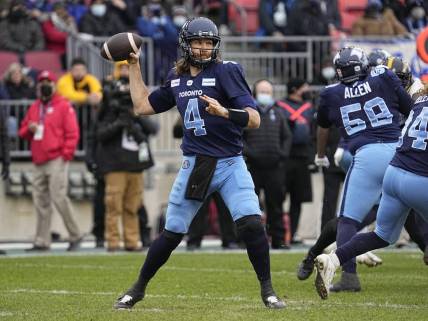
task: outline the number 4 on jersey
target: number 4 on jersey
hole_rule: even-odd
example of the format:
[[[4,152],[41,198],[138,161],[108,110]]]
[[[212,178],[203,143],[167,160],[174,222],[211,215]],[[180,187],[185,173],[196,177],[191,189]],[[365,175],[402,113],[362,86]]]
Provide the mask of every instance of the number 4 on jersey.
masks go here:
[[[424,107],[418,116],[414,120],[412,124],[412,122],[414,113],[413,109],[410,113],[404,127],[402,131],[402,135],[399,140],[398,147],[400,147],[403,143],[403,137],[409,127],[407,135],[410,137],[415,138],[412,143],[412,148],[422,150],[426,150],[428,137],[428,107]],[[410,123],[411,125],[409,129]]]
[[[184,124],[186,129],[194,129],[193,133],[194,131],[195,136],[199,136],[206,135],[205,122],[200,116],[198,105],[198,98],[191,98],[193,99],[189,99],[186,109],[184,119]]]

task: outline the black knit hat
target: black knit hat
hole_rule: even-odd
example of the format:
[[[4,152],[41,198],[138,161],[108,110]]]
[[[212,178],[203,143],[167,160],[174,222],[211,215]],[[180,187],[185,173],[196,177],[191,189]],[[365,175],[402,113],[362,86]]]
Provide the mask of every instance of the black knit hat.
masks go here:
[[[294,93],[296,91],[305,84],[308,82],[300,78],[292,78],[292,80],[291,78],[287,84],[287,90],[288,94]]]

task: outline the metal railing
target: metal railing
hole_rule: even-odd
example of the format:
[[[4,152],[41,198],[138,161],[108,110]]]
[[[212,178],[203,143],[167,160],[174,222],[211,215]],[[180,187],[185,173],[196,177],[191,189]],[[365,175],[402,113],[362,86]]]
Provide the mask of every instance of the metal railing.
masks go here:
[[[30,148],[28,141],[20,138],[18,134],[19,127],[33,100],[0,100],[0,108],[7,108],[9,134],[11,142],[11,157],[15,159],[30,159],[31,155]],[[172,133],[173,126],[179,116],[177,110],[172,110],[158,115],[150,116],[160,124],[160,131],[156,136],[152,137],[150,142],[152,151],[155,156],[159,155],[166,156],[175,156],[180,154],[179,146],[181,141],[173,138]],[[88,145],[88,136],[95,121],[96,114],[93,107],[87,106],[81,106],[76,108],[76,112],[79,124],[80,136],[75,155],[78,159],[82,159],[85,155]]]
[[[67,40],[67,66],[70,66],[73,58],[80,57],[87,63],[88,71],[99,79],[104,79],[107,75],[111,75],[115,64],[100,57],[100,48],[105,41],[109,39],[108,37],[87,37],[80,35],[76,35],[70,34]],[[151,38],[143,37],[143,42],[141,46],[141,66],[144,79],[149,86],[154,85],[154,54],[153,41]]]

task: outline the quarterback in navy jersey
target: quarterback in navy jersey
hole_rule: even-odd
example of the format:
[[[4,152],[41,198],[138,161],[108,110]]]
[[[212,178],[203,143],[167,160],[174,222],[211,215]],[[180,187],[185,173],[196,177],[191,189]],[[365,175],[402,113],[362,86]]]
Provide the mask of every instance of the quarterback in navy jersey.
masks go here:
[[[361,49],[352,47],[345,47],[340,50],[333,60],[340,83],[326,87],[320,95],[320,104],[317,117],[318,126],[317,137],[317,152],[315,163],[321,166],[329,166],[328,160],[325,155],[325,149],[328,136],[328,128],[334,125],[339,129],[350,151],[354,155],[352,163],[346,175],[339,212],[339,217],[336,240],[339,247],[351,239],[356,233],[362,221],[379,199],[382,191],[382,182],[385,171],[394,154],[400,133],[400,114],[408,115],[413,104],[412,99],[402,86],[398,77],[384,66],[379,66],[369,70],[367,58]],[[343,265],[343,271],[341,280],[325,293],[319,293],[321,297],[328,295],[328,291],[359,291],[361,287],[356,272],[355,258]]]
[[[151,245],[137,280],[114,304],[115,309],[129,309],[144,297],[146,286],[157,271],[168,259],[173,250],[179,245],[190,224],[205,198],[213,192],[219,192],[235,221],[240,238],[246,245],[248,255],[260,283],[262,301],[268,308],[279,309],[285,307],[285,303],[275,294],[271,282],[269,248],[267,236],[261,221],[261,213],[253,182],[242,157],[242,135],[244,127],[259,128],[260,117],[240,65],[236,63],[221,61],[218,56],[220,38],[216,25],[209,19],[200,17],[189,20],[183,26],[179,35],[179,41],[182,57],[168,75],[166,83],[150,94],[142,79],[139,63],[139,55],[130,54],[130,87],[135,113],[145,115],[163,112],[177,106],[183,120],[184,135],[181,147],[183,151],[183,163],[170,193],[166,218],[165,229]]]
[[[391,162],[386,171],[383,182],[383,192],[378,211],[375,232],[357,234],[348,242],[342,245],[333,253],[328,255],[322,254],[316,258],[318,274],[316,285],[318,292],[323,292],[328,295],[328,289],[338,267],[354,257],[369,250],[385,247],[396,242],[410,209],[415,209],[428,223],[428,198],[426,194],[426,188],[428,184],[428,151],[427,147],[428,137],[428,92],[425,88],[424,94],[418,97],[402,131],[402,135],[399,140],[397,150]]]

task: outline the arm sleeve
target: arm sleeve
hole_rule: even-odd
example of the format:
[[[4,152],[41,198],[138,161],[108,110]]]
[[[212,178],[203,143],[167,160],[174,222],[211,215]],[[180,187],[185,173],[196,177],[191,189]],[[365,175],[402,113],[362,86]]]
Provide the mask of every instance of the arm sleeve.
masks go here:
[[[64,127],[64,143],[62,155],[64,159],[68,161],[72,160],[75,151],[79,140],[79,128],[76,114],[74,109],[69,102],[65,102],[63,111]]]
[[[87,75],[86,77],[88,77],[88,82],[90,90],[90,93],[101,93],[102,91],[102,87],[100,82],[95,76],[91,75]]]
[[[171,70],[168,75],[165,84],[161,86],[155,90],[149,95],[148,99],[155,113],[161,113],[166,111],[172,108],[176,105],[174,94],[171,88],[171,79],[174,77],[175,73]]]
[[[232,106],[224,106],[228,108],[243,109],[247,107],[250,107],[254,109],[258,109],[253,98],[249,87],[245,79],[242,67],[238,64],[234,62],[227,62],[223,63],[223,67],[220,74],[218,76],[222,87],[227,97],[231,102]]]
[[[318,110],[316,119],[317,121],[318,126],[322,127],[323,128],[329,128],[333,125],[329,118],[328,111],[327,103],[323,93],[321,93],[320,98],[320,104]]]

